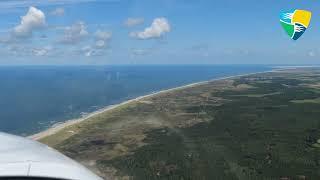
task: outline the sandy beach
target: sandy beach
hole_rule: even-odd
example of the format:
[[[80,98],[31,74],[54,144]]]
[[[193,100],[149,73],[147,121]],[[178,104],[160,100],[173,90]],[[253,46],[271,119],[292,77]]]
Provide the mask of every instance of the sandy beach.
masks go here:
[[[62,123],[58,123],[54,125],[50,128],[48,129],[33,135],[27,137],[33,140],[39,140],[43,138],[54,134],[65,128],[82,122],[88,120],[93,117],[102,113],[104,113],[132,102],[141,100],[145,98],[157,95],[174,91],[192,87],[201,85],[215,81],[229,79],[238,77],[251,75],[263,73],[272,72],[280,70],[281,69],[274,69],[276,70],[267,71],[252,73],[238,75],[230,76],[204,81],[199,82],[186,85],[178,87],[165,90],[163,90],[153,93],[135,98],[130,100],[125,101],[121,103],[114,105],[107,106],[103,108],[88,114],[81,118],[68,120]]]

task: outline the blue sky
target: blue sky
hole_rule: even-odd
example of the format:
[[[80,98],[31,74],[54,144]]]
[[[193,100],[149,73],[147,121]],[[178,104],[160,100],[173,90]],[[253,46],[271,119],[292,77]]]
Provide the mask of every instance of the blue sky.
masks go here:
[[[319,64],[320,48],[318,44],[320,40],[320,18],[320,2],[316,1],[268,0],[245,0],[241,1],[233,0],[217,1],[213,0],[99,0],[0,0],[0,13],[1,17],[0,26],[0,65],[50,65],[87,64],[91,65],[104,64]],[[304,35],[297,41],[291,40],[281,28],[279,21],[279,12],[296,8],[310,10],[313,14],[311,25]]]

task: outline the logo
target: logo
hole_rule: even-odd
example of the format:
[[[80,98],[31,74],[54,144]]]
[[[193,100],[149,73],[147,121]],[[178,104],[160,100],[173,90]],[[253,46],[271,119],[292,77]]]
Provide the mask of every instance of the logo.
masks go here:
[[[281,13],[280,16],[280,22],[282,26],[286,32],[291,38],[291,39],[295,40],[299,39],[306,30],[308,27],[310,23],[312,14],[311,12],[304,10],[298,10],[297,8],[297,10],[286,12]]]

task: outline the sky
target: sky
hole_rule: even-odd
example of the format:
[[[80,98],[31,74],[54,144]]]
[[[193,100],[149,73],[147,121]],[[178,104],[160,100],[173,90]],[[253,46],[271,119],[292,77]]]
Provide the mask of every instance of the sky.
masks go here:
[[[318,43],[320,39],[320,1],[284,0],[241,0],[103,0],[0,0],[0,65],[97,65],[148,64],[307,64],[319,64],[320,50]],[[313,14],[310,26],[302,37],[296,41],[291,40],[286,34],[279,23],[279,13],[292,9],[303,9],[311,11]]]

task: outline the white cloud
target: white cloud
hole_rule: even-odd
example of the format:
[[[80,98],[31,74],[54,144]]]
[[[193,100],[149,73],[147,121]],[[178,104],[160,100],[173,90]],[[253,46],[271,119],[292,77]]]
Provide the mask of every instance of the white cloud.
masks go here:
[[[99,40],[107,40],[111,39],[112,35],[112,33],[107,31],[105,31],[97,30],[95,33],[95,38]]]
[[[165,33],[167,33],[171,31],[171,28],[169,23],[167,19],[165,18],[156,18],[155,20],[154,18],[152,25],[149,27],[145,28],[145,30],[141,32],[134,32],[130,33],[130,36],[135,38],[142,39],[147,39],[158,38],[162,37]]]
[[[65,28],[64,34],[62,38],[60,40],[61,43],[69,44],[73,44],[77,43],[81,41],[86,37],[89,35],[87,28],[84,22],[79,22]]]
[[[104,48],[107,46],[107,41],[111,39],[112,37],[112,33],[107,31],[97,30],[94,35],[95,37],[95,47],[99,49]]]
[[[35,48],[32,50],[32,54],[35,56],[44,56],[49,54],[49,53],[53,48],[50,46],[46,46],[42,48]]]
[[[82,48],[82,52],[83,51],[85,56],[88,57],[90,57],[94,52],[94,51],[91,46],[86,46]]]
[[[41,47],[33,47],[32,45],[26,44],[9,44],[6,49],[9,54],[13,56],[46,56],[53,55],[55,49],[51,46],[49,45]]]
[[[98,40],[97,42],[96,40],[95,46],[98,48],[102,48],[106,47],[106,42],[102,40]]]
[[[128,18],[124,23],[125,26],[127,27],[131,27],[139,25],[144,23],[144,19],[142,18]]]
[[[79,46],[75,46],[73,51],[74,55],[81,55],[87,57],[100,56],[105,55],[108,51],[108,45],[107,47],[109,41],[112,37],[112,32],[106,31],[104,31],[99,29],[88,39],[89,40],[84,42],[87,43],[87,44],[79,48]],[[67,43],[73,43],[78,42],[89,35],[89,34],[86,30],[84,23],[79,23],[75,25],[66,29],[69,32],[65,32],[64,41],[62,42]],[[85,31],[87,33],[81,33],[81,31]],[[91,45],[90,41],[93,40],[92,44]]]
[[[20,24],[15,27],[14,26],[13,33],[15,37],[27,37],[31,36],[34,30],[44,27],[46,24],[46,18],[44,13],[40,10],[34,7],[30,7],[26,15],[21,17],[21,21]]]
[[[47,51],[44,49],[33,49],[32,51],[33,55],[38,56],[43,56],[47,54]]]
[[[57,8],[50,13],[50,14],[54,16],[62,16],[66,13],[65,12],[64,8]]]
[[[84,56],[89,57],[96,56],[100,56],[105,54],[105,51],[104,51],[100,49],[94,48],[90,46],[86,46],[81,49],[81,53],[85,54],[84,55]]]

